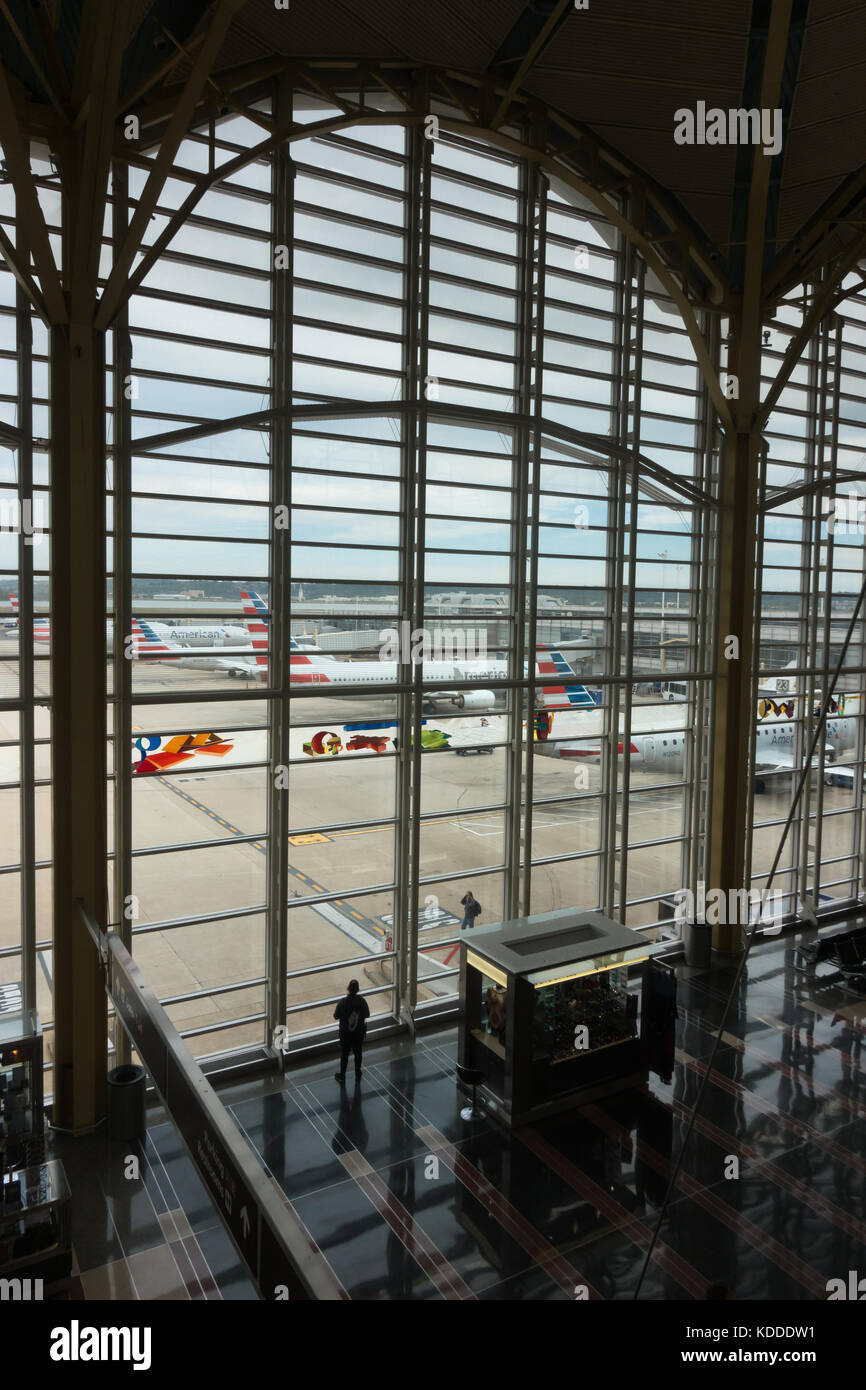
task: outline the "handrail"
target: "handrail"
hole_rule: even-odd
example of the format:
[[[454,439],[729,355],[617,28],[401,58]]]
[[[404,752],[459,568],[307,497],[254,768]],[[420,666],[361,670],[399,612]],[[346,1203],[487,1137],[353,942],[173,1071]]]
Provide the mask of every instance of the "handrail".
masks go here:
[[[265,1170],[257,1160],[117,933],[102,930],[85,901],[75,900],[79,918],[93,940],[107,969],[106,989],[113,1000],[117,1014],[180,1135],[224,1225],[263,1299],[338,1300],[349,1296],[289,1202],[281,1197]]]

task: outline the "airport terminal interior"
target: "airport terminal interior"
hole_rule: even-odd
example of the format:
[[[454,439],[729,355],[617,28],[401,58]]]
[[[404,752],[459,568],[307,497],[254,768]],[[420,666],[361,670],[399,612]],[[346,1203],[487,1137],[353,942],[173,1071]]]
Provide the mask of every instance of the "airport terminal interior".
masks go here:
[[[866,624],[866,5],[845,0],[311,0],[6,0],[0,17],[0,1279],[41,1278],[52,1300],[823,1300],[866,1261]],[[346,1057],[363,1037],[361,1075]]]

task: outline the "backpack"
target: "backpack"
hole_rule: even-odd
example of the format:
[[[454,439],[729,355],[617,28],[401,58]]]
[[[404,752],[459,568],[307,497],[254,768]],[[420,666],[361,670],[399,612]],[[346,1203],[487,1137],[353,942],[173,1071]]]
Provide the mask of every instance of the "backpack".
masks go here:
[[[347,1028],[351,1033],[356,1030],[361,1019],[361,1011],[356,1006],[348,1014],[346,1018],[346,1024]]]
[[[468,907],[468,911],[474,919],[483,911],[481,904],[475,899]]]

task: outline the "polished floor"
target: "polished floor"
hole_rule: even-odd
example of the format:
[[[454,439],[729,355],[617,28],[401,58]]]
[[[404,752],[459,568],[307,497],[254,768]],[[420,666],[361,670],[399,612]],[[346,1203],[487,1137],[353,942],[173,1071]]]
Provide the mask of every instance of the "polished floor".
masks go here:
[[[680,966],[676,1063],[670,1085],[653,1075],[647,1088],[509,1133],[485,1119],[464,1123],[454,1079],[455,1029],[368,1048],[361,1082],[336,1085],[333,1059],[220,1093],[231,1114],[308,1229],[350,1299],[632,1299],[733,977],[732,967],[700,972]],[[866,1001],[826,962],[807,975],[793,968],[793,937],[754,947],[729,1016],[702,1105],[639,1296],[649,1300],[704,1299],[710,1283],[723,1281],[739,1300],[824,1300],[828,1280],[866,1269]],[[141,1151],[141,1180],[133,1185],[117,1177],[119,1156],[102,1140],[53,1145],[67,1164],[75,1200],[74,1229],[77,1269],[72,1296],[91,1298],[253,1298],[255,1294],[172,1125],[155,1123]]]

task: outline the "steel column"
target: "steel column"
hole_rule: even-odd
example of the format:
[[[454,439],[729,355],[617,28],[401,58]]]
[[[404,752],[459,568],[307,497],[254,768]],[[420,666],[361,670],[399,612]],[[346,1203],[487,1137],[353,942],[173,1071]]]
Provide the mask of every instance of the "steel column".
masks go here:
[[[24,506],[29,501],[35,525],[40,524],[33,493],[33,427],[32,322],[29,296],[19,284],[16,293],[18,427],[22,436],[17,450],[19,518],[18,555],[19,644],[18,655],[20,713],[18,723],[19,750],[20,870],[22,1002],[25,1009],[36,1008],[36,954],[35,743],[33,632],[34,591],[34,547],[38,532],[28,539],[24,531]],[[16,229],[18,251],[27,261],[22,229]]]
[[[113,628],[113,688],[114,842],[113,919],[125,947],[132,953],[132,933],[136,907],[132,893],[132,663],[127,657],[127,638],[132,634],[131,559],[132,508],[131,449],[132,346],[129,331],[128,304],[124,302],[113,324],[113,358],[112,393],[114,437],[111,444],[113,469],[113,587],[111,608]],[[128,225],[128,167],[117,161],[112,168],[112,242],[115,253],[122,244]],[[117,1063],[129,1061],[129,1038],[123,1028],[115,1028],[114,1040]]]
[[[91,905],[98,922],[106,920],[106,662],[105,639],[106,590],[105,567],[105,337],[87,321],[51,329],[52,551],[51,555],[53,736],[54,932],[55,1028],[54,1123],[78,1132],[104,1117],[106,1094],[107,1011],[104,978],[93,943],[82,928],[75,905],[78,898]]]
[[[270,437],[271,567],[269,583],[268,682],[279,694],[269,702],[267,914],[266,946],[267,1008],[266,1043],[273,1042],[276,1028],[286,1026],[290,808],[291,786],[290,750],[291,700],[291,529],[275,527],[278,507],[287,506],[290,526],[292,513],[292,457],[293,435],[291,412],[293,393],[294,166],[288,145],[278,145],[273,157],[271,279],[272,339],[271,405],[275,408]],[[294,95],[290,77],[280,77],[275,97],[275,115],[278,125],[291,120]],[[276,268],[276,247],[288,247],[288,267]],[[278,1047],[276,1054],[279,1065],[284,1065],[286,1050]],[[288,776],[277,776],[277,769],[288,769]]]

